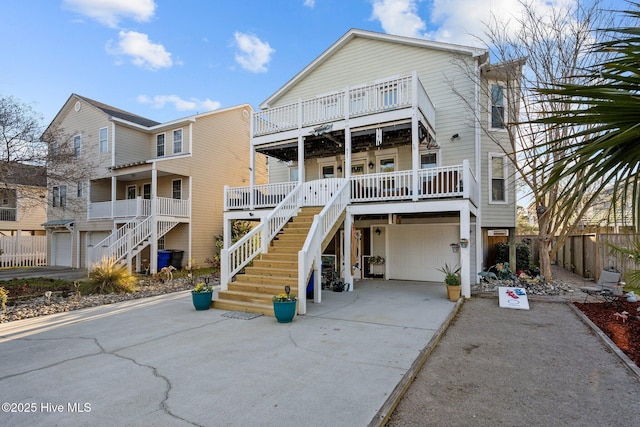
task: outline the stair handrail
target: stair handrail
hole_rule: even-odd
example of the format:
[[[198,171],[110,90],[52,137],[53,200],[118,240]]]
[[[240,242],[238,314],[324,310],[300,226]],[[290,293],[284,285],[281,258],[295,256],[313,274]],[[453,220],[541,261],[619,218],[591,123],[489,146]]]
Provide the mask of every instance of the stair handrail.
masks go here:
[[[99,248],[106,247],[106,251],[108,252],[110,247],[119,239],[126,235],[127,233],[137,225],[140,219],[141,218],[137,217],[130,220],[124,224],[113,233],[109,234],[106,238],[95,244],[90,250],[91,251],[90,256],[90,260],[101,260],[105,255],[104,250]],[[96,251],[101,251],[101,253],[97,254]],[[106,255],[107,259],[110,255]]]
[[[315,216],[302,249],[298,253],[298,295],[306,296],[306,290],[308,278],[311,270],[315,262],[320,260],[322,249],[322,243],[344,211],[349,203],[350,199],[350,180],[345,180],[327,203],[320,213]],[[302,297],[298,299],[298,314],[306,314],[306,298]],[[319,277],[315,277],[316,282],[315,287],[319,282]]]
[[[270,214],[263,219],[259,225],[255,227],[248,233],[227,249],[222,249],[220,255],[220,284],[222,290],[226,290],[230,279],[235,275],[258,255],[268,250],[267,246],[273,238],[278,233],[297,211],[300,206],[303,184],[298,184],[273,210]]]
[[[153,222],[151,217],[146,217],[143,221],[139,222],[136,226],[112,244],[108,249],[109,256],[114,256],[116,262],[124,258],[131,249],[146,239],[151,233],[151,226]]]

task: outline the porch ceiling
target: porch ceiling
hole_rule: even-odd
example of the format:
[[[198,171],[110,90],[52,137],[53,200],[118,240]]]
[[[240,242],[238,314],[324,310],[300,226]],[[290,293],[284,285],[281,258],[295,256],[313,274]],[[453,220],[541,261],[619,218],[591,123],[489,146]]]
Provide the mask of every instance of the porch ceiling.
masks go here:
[[[376,127],[358,130],[352,130],[351,138],[352,154],[377,149],[384,149],[411,144],[411,123],[403,123],[386,127],[382,126],[382,144],[376,145]],[[344,130],[338,130],[316,135],[309,135],[304,137],[305,160],[328,157],[344,154],[345,134]],[[297,143],[289,142],[279,145],[272,145],[264,147],[257,147],[256,151],[284,161],[298,161]],[[425,128],[420,123],[420,138],[424,139],[428,134]]]

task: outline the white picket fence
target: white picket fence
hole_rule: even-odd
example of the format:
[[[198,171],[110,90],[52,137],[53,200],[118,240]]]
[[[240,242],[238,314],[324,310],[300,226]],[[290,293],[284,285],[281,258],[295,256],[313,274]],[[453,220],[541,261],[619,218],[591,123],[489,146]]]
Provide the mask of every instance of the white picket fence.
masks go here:
[[[46,249],[46,236],[0,236],[0,267],[47,266]]]

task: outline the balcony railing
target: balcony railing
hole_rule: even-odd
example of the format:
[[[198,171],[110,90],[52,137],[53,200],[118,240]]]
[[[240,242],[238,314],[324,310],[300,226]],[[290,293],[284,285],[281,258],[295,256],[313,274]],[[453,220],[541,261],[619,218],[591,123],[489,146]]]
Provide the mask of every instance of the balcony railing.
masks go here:
[[[477,181],[466,160],[462,165],[449,166],[417,170],[417,190],[414,197],[414,172],[410,170],[352,176],[350,180],[350,203],[360,203],[375,202],[440,199],[447,198],[462,198],[469,199],[475,203],[477,199]],[[253,199],[261,203],[250,203],[251,187],[225,188],[225,210],[262,208],[271,208],[276,206],[286,195],[285,189],[289,188],[293,189],[295,182],[281,183],[255,186]],[[341,179],[327,179],[305,182],[305,186],[311,188],[307,193],[311,195],[305,198],[303,205],[324,206],[335,191]]]
[[[253,113],[253,136],[260,136],[294,129],[301,127],[313,126],[350,117],[358,117],[397,109],[410,107],[416,104],[420,109],[432,127],[435,126],[435,108],[415,72],[414,75],[391,79],[372,84],[349,88],[329,94],[315,97]]]
[[[89,203],[88,212],[88,219],[92,220],[99,219],[104,219],[145,217],[151,215],[151,200],[139,198],[133,199]],[[156,215],[182,217],[190,217],[190,200],[156,197]]]

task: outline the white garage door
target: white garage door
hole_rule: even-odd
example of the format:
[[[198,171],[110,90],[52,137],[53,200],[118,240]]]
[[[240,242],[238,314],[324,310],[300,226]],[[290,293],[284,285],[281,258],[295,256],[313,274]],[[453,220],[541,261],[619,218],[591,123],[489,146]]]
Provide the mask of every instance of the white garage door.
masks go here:
[[[390,279],[428,281],[443,282],[444,274],[436,269],[443,267],[446,262],[451,266],[459,266],[459,253],[453,253],[450,247],[450,243],[459,242],[459,226],[455,225],[391,225],[388,231],[390,253],[386,254],[389,261]]]
[[[52,237],[53,265],[60,266],[71,266],[72,257],[71,242],[71,233],[53,233]]]

